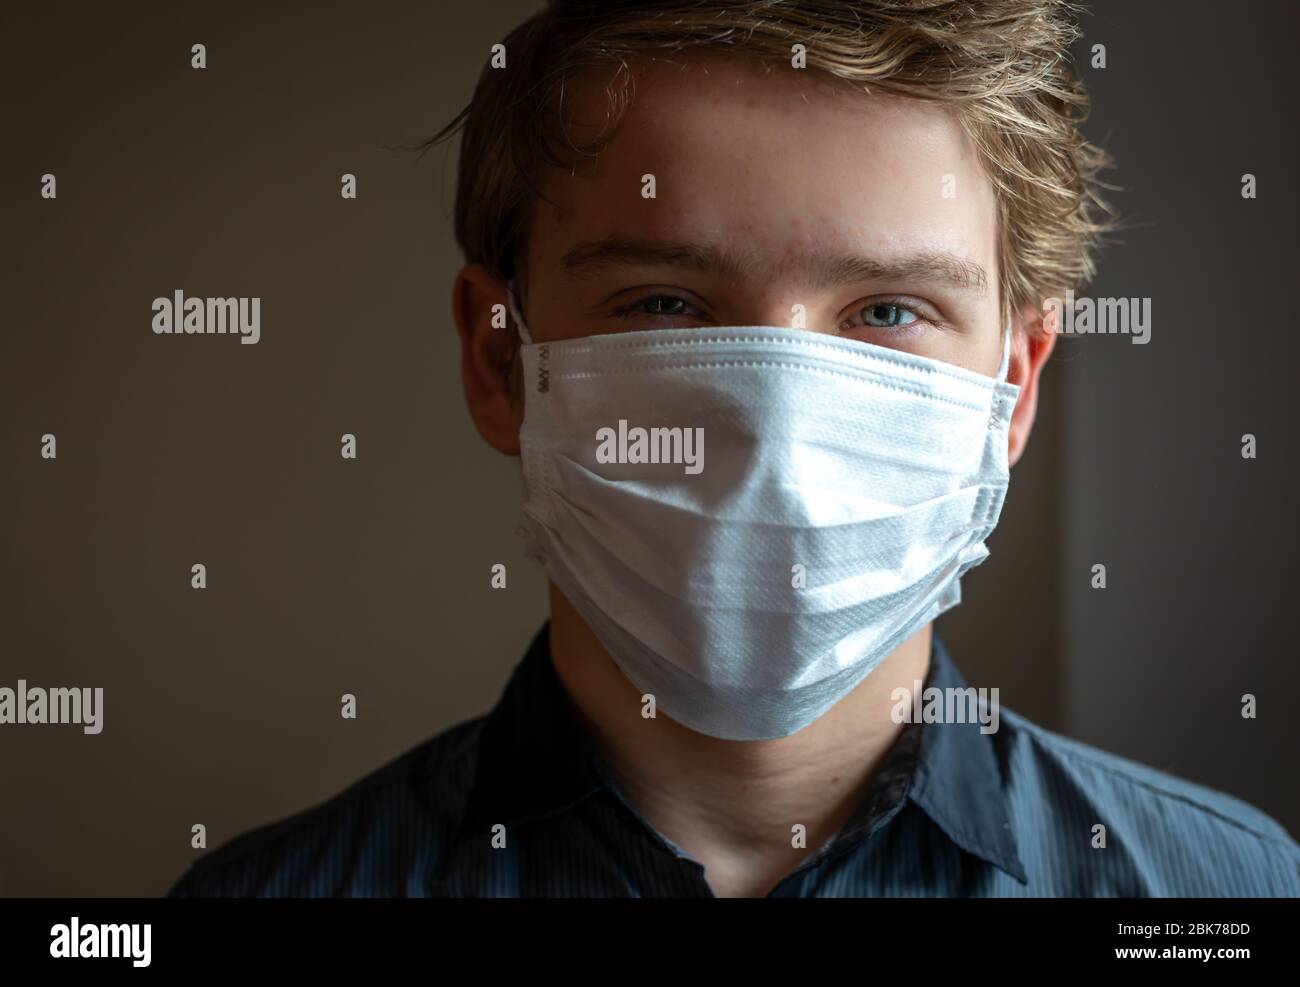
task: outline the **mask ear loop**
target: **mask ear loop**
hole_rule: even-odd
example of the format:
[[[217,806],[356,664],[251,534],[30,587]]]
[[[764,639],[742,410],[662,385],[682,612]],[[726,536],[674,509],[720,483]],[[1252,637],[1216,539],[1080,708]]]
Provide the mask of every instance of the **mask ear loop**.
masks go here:
[[[512,277],[507,283],[508,306],[522,342],[526,344],[532,344],[533,340],[525,324],[522,314],[517,306],[515,288],[515,281]]]
[[[1003,352],[996,380],[1000,382],[1005,381],[1009,368],[1009,363],[1011,350],[1012,328],[1012,322],[1009,316],[1003,331],[1004,342],[1003,345]]]

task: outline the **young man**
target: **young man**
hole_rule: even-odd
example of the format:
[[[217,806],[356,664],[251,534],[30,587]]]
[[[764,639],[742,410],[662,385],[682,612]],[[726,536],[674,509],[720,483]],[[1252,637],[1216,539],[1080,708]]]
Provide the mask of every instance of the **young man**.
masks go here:
[[[1300,852],[1281,825],[1241,802],[1054,735],[1005,710],[996,718],[900,716],[921,705],[913,685],[969,696],[930,621],[960,600],[959,577],[984,558],[1009,477],[1031,434],[1041,370],[1054,347],[1042,300],[1085,285],[1100,221],[1093,177],[1105,159],[1077,131],[1085,100],[1064,56],[1074,30],[1055,0],[998,0],[974,5],[797,0],[711,4],[559,2],[511,34],[465,113],[456,228],[468,261],[453,288],[467,402],[482,437],[502,453],[522,456],[530,545],[549,573],[551,614],[491,715],[452,727],[323,805],[235,840],[195,864],[173,895],[698,896],[976,895],[991,896],[1296,895]]]

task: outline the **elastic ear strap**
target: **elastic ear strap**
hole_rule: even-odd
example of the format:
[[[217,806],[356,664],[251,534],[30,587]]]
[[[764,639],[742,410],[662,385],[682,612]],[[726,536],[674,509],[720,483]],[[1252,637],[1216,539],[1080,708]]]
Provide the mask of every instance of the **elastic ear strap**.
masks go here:
[[[1012,331],[1012,323],[1009,317],[1003,331],[1004,340],[1002,357],[997,376],[999,382],[1004,381],[1008,372],[1011,349]]]
[[[508,304],[510,312],[522,341],[526,344],[531,344],[533,341],[524,321],[522,314],[517,306],[515,288],[515,282],[512,277],[507,283]]]

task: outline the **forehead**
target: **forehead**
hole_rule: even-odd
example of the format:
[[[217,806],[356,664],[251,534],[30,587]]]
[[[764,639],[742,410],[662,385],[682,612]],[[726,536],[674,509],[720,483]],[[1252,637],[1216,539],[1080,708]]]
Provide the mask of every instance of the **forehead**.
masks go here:
[[[811,246],[882,253],[912,249],[946,249],[978,259],[992,272],[997,235],[995,200],[969,138],[947,106],[875,92],[868,94],[818,72],[711,54],[631,61],[631,103],[605,148],[595,157],[578,159],[570,170],[549,169],[541,184],[554,206],[538,200],[533,217],[529,267],[553,267],[569,242],[613,235],[669,238],[688,233],[751,254],[757,267],[770,262],[774,269]],[[613,66],[586,69],[566,85],[564,111],[571,138],[579,144],[599,136],[608,116],[606,88],[614,78]],[[654,199],[643,197],[648,175],[654,177]]]

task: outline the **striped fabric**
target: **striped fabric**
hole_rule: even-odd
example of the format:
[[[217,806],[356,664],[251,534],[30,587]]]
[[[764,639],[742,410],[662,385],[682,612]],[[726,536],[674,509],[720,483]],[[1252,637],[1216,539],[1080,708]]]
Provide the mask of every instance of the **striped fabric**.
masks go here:
[[[1296,896],[1300,891],[1300,848],[1277,822],[1241,801],[1053,734],[1003,708],[997,733],[981,734],[978,723],[909,725],[850,822],[770,891],[770,897],[907,896]],[[546,627],[542,627],[492,712],[444,731],[320,805],[232,840],[193,863],[168,896],[472,896],[711,897],[703,866],[655,830],[625,800],[583,732],[550,660]],[[961,688],[966,685],[937,635],[926,685]],[[1094,847],[1094,826],[1105,826],[1105,848]],[[505,847],[494,847],[494,826],[505,836]]]

